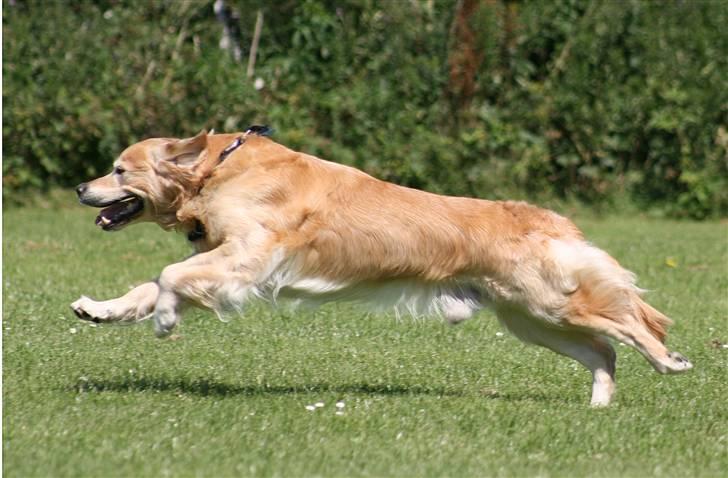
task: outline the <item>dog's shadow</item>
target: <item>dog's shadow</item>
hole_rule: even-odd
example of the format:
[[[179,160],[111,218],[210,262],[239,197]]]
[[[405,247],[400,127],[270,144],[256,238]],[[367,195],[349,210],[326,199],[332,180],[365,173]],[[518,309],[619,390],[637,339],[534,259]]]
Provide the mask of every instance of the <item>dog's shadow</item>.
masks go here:
[[[77,392],[108,392],[131,393],[156,392],[173,392],[208,397],[283,395],[291,395],[317,393],[357,394],[370,395],[389,395],[393,396],[406,395],[460,396],[466,396],[462,391],[445,389],[444,387],[426,387],[415,385],[372,384],[366,383],[342,384],[318,383],[295,385],[250,384],[244,385],[233,384],[207,379],[174,379],[163,377],[126,377],[119,379],[100,379],[84,378],[72,386]]]
[[[84,378],[69,387],[78,393],[91,392],[141,393],[158,392],[166,392],[203,397],[233,397],[278,396],[332,393],[343,396],[349,394],[375,396],[405,396],[466,397],[475,395],[481,399],[493,399],[511,401],[561,402],[563,398],[537,393],[501,393],[494,390],[481,390],[476,392],[446,388],[442,386],[429,386],[402,384],[366,383],[335,384],[322,382],[296,385],[246,384],[234,384],[203,378],[135,377],[124,377],[116,379],[102,379]]]

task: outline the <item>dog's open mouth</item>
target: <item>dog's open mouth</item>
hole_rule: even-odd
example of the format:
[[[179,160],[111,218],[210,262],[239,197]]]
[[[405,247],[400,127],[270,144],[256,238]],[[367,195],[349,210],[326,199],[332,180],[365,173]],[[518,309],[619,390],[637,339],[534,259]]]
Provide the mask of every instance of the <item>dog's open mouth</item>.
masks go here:
[[[95,221],[96,225],[107,231],[115,230],[125,225],[138,216],[144,210],[144,200],[138,196],[134,195],[115,202],[101,210]]]

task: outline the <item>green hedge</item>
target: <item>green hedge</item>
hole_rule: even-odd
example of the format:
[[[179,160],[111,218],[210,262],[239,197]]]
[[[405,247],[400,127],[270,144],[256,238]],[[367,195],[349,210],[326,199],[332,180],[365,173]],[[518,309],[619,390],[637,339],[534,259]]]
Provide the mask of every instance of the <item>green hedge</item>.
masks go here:
[[[6,202],[21,199],[27,191],[73,184],[107,170],[113,157],[130,143],[149,136],[188,136],[205,127],[228,132],[256,122],[274,125],[280,142],[330,159],[359,166],[379,177],[434,191],[483,197],[576,198],[595,205],[623,200],[670,215],[701,218],[728,214],[728,37],[724,33],[728,12],[725,2],[585,2],[566,0],[543,2],[457,0],[385,3],[373,0],[227,1],[239,13],[244,60],[238,65],[218,46],[221,30],[210,2],[140,1],[51,2],[18,0],[3,4],[3,192]],[[247,78],[245,62],[258,9],[266,14],[254,78]]]

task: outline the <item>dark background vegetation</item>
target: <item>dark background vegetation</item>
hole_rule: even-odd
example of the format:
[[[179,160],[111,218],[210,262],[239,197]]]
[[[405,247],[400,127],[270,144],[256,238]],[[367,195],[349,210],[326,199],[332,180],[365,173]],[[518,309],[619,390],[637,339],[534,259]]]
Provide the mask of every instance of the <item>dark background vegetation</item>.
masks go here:
[[[489,198],[518,197],[539,200],[575,199],[596,206],[630,204],[663,215],[703,218],[728,214],[728,3],[721,1],[599,1],[554,0],[533,2],[497,0],[334,0],[226,1],[235,25],[239,27],[240,62],[219,46],[222,30],[211,1],[46,1],[3,0],[3,196],[10,205],[28,196],[27,192],[72,185],[109,169],[112,158],[130,143],[149,136],[191,136],[203,128],[237,132],[253,122],[274,125],[277,140],[291,147],[362,168],[381,178],[432,191]],[[254,75],[245,74],[257,13],[265,14]]]

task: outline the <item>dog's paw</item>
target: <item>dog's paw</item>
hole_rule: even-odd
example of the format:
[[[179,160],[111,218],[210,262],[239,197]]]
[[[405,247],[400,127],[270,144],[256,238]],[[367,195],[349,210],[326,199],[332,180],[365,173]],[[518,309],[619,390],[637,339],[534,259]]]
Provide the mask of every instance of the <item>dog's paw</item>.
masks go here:
[[[114,321],[115,319],[111,311],[101,302],[95,301],[85,296],[83,296],[71,304],[71,308],[75,314],[79,319],[96,323],[101,323]]]
[[[692,363],[685,357],[681,354],[676,352],[669,352],[668,357],[670,362],[667,366],[667,373],[679,373],[687,371],[693,368]]]
[[[164,309],[157,307],[154,314],[154,331],[157,338],[165,338],[169,337],[179,321],[179,317],[174,310]]]

